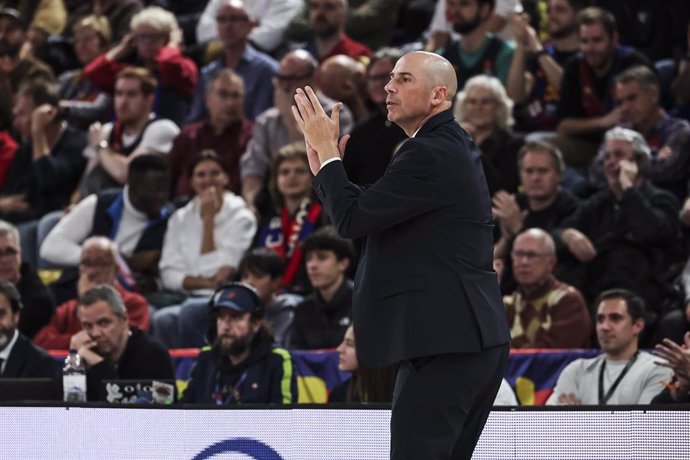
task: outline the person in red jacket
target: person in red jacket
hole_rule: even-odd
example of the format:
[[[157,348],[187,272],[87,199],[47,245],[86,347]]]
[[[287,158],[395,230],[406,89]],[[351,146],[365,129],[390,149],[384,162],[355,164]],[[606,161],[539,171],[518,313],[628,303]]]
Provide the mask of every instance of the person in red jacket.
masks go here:
[[[182,36],[175,17],[171,13],[158,7],[148,7],[134,16],[130,24],[131,31],[113,48],[98,57],[85,67],[84,73],[94,86],[113,95],[117,73],[124,68],[133,65],[146,67],[151,71],[159,82],[154,105],[154,110],[159,117],[171,119],[179,124],[184,120],[190,108],[198,78],[198,69],[192,60],[183,56],[178,46]]]
[[[126,308],[129,324],[146,332],[149,328],[149,308],[145,299],[139,294],[128,291],[122,288],[116,280],[117,266],[116,257],[117,251],[116,244],[106,237],[97,236],[87,239],[83,244],[79,267],[78,296],[98,285],[105,284],[113,286],[121,296]],[[40,330],[34,338],[34,343],[46,349],[68,349],[71,337],[82,329],[81,324],[77,316],[78,298],[74,298],[58,306],[50,322]]]

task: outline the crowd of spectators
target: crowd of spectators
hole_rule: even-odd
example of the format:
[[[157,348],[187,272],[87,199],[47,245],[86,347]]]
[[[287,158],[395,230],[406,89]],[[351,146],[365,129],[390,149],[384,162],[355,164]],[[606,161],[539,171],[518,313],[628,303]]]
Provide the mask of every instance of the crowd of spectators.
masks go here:
[[[600,357],[568,366],[549,404],[648,402],[670,382],[661,400],[685,400],[690,386],[690,144],[690,5],[683,1],[641,2],[590,0],[197,0],[0,0],[0,372],[17,367],[12,376],[53,376],[55,369],[39,370],[15,364],[20,351],[38,367],[47,362],[41,349],[77,349],[93,378],[172,375],[165,349],[211,346],[201,354],[186,402],[296,402],[296,386],[288,349],[340,348],[342,368],[355,376],[336,391],[333,401],[386,400],[368,393],[366,381],[391,377],[390,371],[358,368],[351,325],[352,278],[363,243],[339,238],[313,191],[305,146],[290,109],[296,88],[311,85],[328,113],[341,100],[340,134],[352,133],[343,164],[354,184],[375,183],[406,136],[386,119],[386,84],[397,59],[411,49],[439,53],[452,63],[459,79],[453,114],[470,136],[483,165],[495,217],[494,265],[503,293],[514,348],[603,348]],[[583,380],[605,374],[606,399],[578,392]],[[653,367],[651,355],[637,350],[656,346],[673,374]],[[260,379],[270,372],[271,385],[259,392],[244,379]],[[630,388],[632,377],[646,375],[651,387]],[[103,388],[91,382],[88,396],[99,399]]]

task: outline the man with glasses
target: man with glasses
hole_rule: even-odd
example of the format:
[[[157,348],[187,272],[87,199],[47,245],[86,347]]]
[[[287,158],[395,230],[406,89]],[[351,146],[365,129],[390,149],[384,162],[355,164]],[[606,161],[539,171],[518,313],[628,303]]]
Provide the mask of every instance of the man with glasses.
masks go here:
[[[232,69],[244,80],[245,96],[243,106],[244,116],[248,119],[253,121],[258,115],[273,105],[272,79],[278,69],[278,63],[270,56],[254,48],[249,40],[251,32],[259,23],[250,16],[242,0],[224,0],[217,9],[215,24],[207,26],[211,28],[217,28],[219,40],[222,46],[220,57],[201,69],[201,74],[192,108],[185,122],[189,123],[201,120],[207,113],[205,102],[206,89],[213,76],[223,68]]]
[[[577,289],[558,280],[553,274],[557,261],[554,242],[549,234],[539,228],[532,228],[518,235],[514,242],[511,254],[513,271],[518,287],[511,295],[504,297],[507,321],[511,329],[511,348],[588,348],[590,344],[591,324],[587,306],[581,294]]]
[[[42,282],[34,268],[26,262],[22,262],[22,256],[19,233],[16,227],[8,222],[0,220],[0,279],[5,279],[14,285],[17,290],[24,305],[19,320],[18,327],[20,332],[31,339],[41,327],[48,323],[53,313],[54,305],[52,297],[46,286]]]
[[[256,119],[252,138],[240,161],[240,172],[242,184],[242,195],[250,206],[254,206],[256,196],[261,190],[273,155],[282,147],[296,141],[303,141],[303,136],[298,128],[291,111],[292,99],[297,88],[307,85],[315,87],[315,76],[318,63],[313,56],[304,50],[295,50],[285,55],[280,62],[279,71],[273,80],[274,96],[274,106],[263,113]],[[349,133],[353,126],[353,116],[349,109],[343,107],[340,111],[340,128],[342,133]],[[316,96],[326,112],[330,114],[335,102],[318,91]]]
[[[83,244],[79,266],[79,278],[77,284],[77,292],[78,296],[58,306],[50,322],[39,331],[34,338],[34,343],[46,349],[68,349],[71,337],[82,329],[77,315],[78,298],[92,288],[102,284],[113,286],[119,293],[126,308],[129,324],[147,332],[149,328],[149,308],[145,299],[139,294],[124,290],[116,278],[117,274],[117,247],[110,239],[100,236],[89,237]]]
[[[181,133],[175,140],[169,155],[169,163],[171,170],[171,198],[191,195],[190,177],[190,169],[200,153],[204,150],[209,149],[217,153],[230,176],[226,188],[235,194],[240,195],[240,184],[239,161],[247,146],[252,135],[253,124],[243,114],[243,103],[248,97],[245,93],[245,84],[241,76],[231,69],[224,68],[217,71],[208,81],[204,98],[207,114],[202,121],[190,124],[184,127]]]

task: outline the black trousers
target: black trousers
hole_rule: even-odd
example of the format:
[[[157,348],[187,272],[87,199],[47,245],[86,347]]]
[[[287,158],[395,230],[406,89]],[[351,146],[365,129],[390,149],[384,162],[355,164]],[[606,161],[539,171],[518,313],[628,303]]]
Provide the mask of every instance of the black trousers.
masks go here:
[[[470,459],[488,416],[501,383],[508,360],[509,348],[507,344],[475,353],[458,353],[434,355],[400,362],[394,391],[391,424],[391,460],[459,460]]]

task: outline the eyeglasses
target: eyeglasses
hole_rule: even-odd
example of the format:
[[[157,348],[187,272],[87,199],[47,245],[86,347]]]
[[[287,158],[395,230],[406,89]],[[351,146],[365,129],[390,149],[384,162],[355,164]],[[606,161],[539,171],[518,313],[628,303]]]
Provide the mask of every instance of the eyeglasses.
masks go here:
[[[468,105],[481,105],[485,106],[492,105],[496,103],[496,99],[484,98],[480,99],[470,98],[466,98],[464,102]]]
[[[524,258],[530,261],[534,260],[538,258],[546,257],[549,255],[542,253],[538,253],[534,251],[511,250],[511,255],[513,259],[517,259]]]
[[[221,23],[225,22],[236,23],[242,23],[249,22],[249,17],[245,15],[220,15],[216,17],[216,21]]]
[[[387,81],[391,78],[389,73],[384,73],[382,74],[372,74],[367,76],[366,79],[371,82],[380,82]]]
[[[309,71],[311,72],[305,74],[299,75],[292,75],[276,74],[275,77],[279,82],[284,83],[300,81],[310,77],[313,75],[313,72]]]
[[[333,11],[339,8],[340,4],[341,3],[331,2],[318,3],[314,2],[309,2],[308,5],[308,9],[313,11],[316,10]]]
[[[8,247],[7,248],[0,250],[0,257],[3,257],[16,256],[19,252],[16,248]]]
[[[80,261],[80,265],[86,267],[90,267],[101,268],[113,265],[115,264],[112,260],[104,259],[84,259]]]
[[[137,33],[139,34],[135,34],[135,39],[140,42],[154,42],[158,40],[160,40],[164,38],[164,34],[160,33]]]

